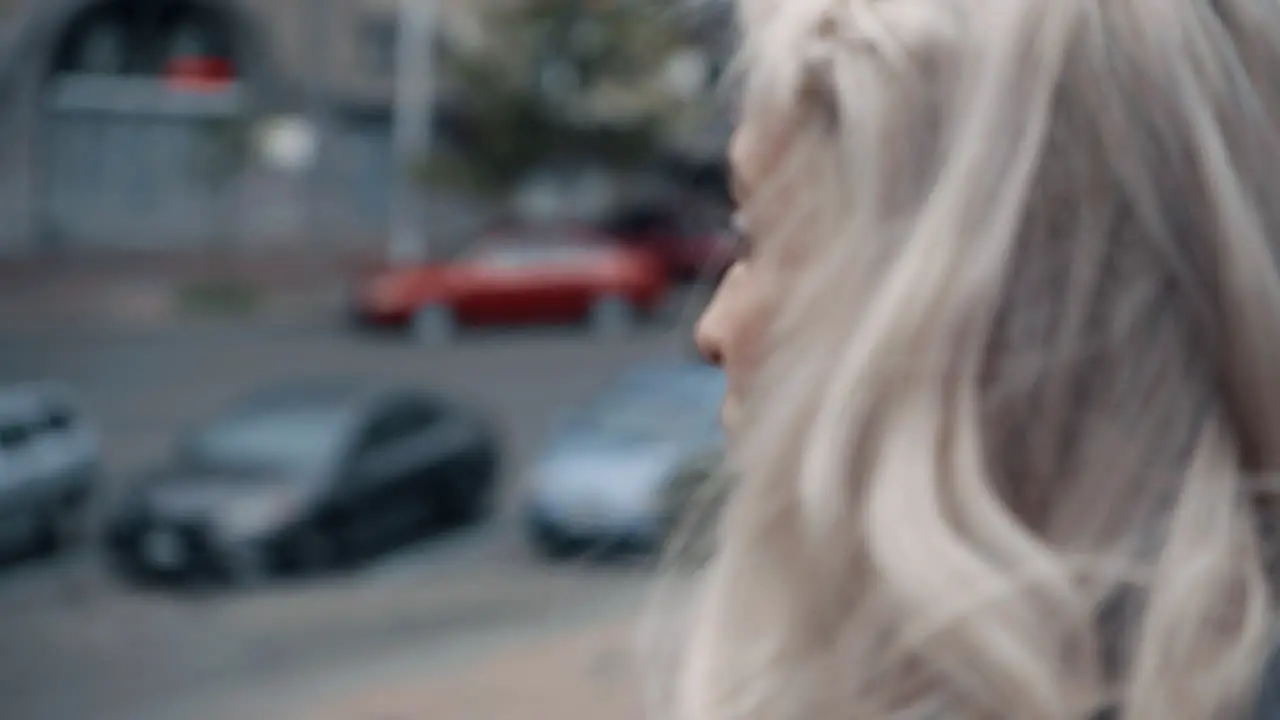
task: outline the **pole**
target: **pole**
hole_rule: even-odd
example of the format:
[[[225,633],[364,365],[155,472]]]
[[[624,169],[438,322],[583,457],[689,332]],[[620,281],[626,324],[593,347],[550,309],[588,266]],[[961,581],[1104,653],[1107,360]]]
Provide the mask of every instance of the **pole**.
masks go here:
[[[331,76],[328,49],[332,38],[333,6],[332,0],[312,0],[308,8],[308,44],[312,82],[307,100],[307,115],[317,142],[315,155],[307,171],[304,205],[304,227],[311,240],[324,245],[329,240],[323,211],[328,189],[326,155],[333,128],[330,122],[326,84]]]
[[[427,259],[429,252],[428,239],[416,212],[418,193],[412,170],[416,164],[426,159],[431,143],[431,126],[434,113],[434,48],[436,0],[401,0],[397,35],[393,139],[393,185],[391,233],[387,259],[392,263]]]

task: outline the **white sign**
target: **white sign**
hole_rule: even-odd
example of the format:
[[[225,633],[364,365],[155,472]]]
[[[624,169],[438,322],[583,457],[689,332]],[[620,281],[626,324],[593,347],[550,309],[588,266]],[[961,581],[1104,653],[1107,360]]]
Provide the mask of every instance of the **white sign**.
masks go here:
[[[258,129],[257,142],[260,154],[272,166],[282,170],[293,172],[304,170],[314,162],[318,149],[319,140],[312,124],[305,119],[294,117],[278,117],[263,122]]]

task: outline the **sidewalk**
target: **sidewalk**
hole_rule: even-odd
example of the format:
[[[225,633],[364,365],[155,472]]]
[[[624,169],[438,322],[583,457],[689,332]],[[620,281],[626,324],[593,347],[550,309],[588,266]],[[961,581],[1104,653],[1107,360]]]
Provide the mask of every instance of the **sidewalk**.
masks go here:
[[[33,258],[0,260],[0,329],[29,331],[56,328],[120,329],[139,330],[161,328],[183,322],[251,317],[268,321],[277,317],[329,316],[338,312],[343,289],[357,271],[377,260],[369,250],[335,250],[324,253],[265,251],[228,258],[189,253],[156,253],[93,255],[51,259]]]
[[[608,622],[500,652],[476,664],[425,679],[409,677],[378,683],[317,702],[283,720],[644,720],[642,694],[633,641],[634,621]]]

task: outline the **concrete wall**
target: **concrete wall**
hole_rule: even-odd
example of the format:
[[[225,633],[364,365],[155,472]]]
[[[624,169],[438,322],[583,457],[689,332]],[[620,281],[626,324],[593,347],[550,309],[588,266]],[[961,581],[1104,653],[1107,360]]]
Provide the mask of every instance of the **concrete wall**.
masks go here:
[[[356,25],[343,15],[358,9],[353,0],[200,0],[221,3],[235,16],[245,69],[245,114],[306,113],[321,108],[326,140],[318,171],[300,176],[250,163],[241,181],[217,195],[203,187],[203,178],[182,172],[174,155],[193,143],[194,127],[183,129],[181,120],[143,113],[130,117],[50,112],[42,98],[47,62],[63,27],[86,0],[0,0],[0,39],[7,41],[0,48],[0,255],[107,247],[188,246],[227,241],[250,247],[283,243],[379,241],[385,221],[385,177],[389,165],[386,118],[352,117],[337,111],[338,85],[359,85],[351,70],[356,34],[342,31]],[[333,19],[327,30],[314,11],[328,3]],[[117,181],[98,188],[87,175],[104,172]],[[315,41],[321,31],[333,35],[333,42]]]
[[[376,60],[378,35],[394,25],[399,0],[190,0],[223,7],[234,16],[247,77],[245,110],[253,116],[303,112],[319,120],[323,138],[317,171],[299,176],[271,169],[259,163],[249,166],[241,181],[218,197],[201,198],[197,178],[173,176],[172,196],[163,211],[147,206],[147,183],[135,176],[162,161],[157,155],[182,144],[181,131],[169,126],[152,130],[118,127],[101,135],[128,139],[82,140],[94,149],[100,141],[119,149],[111,160],[123,183],[136,182],[141,189],[128,202],[111,199],[118,187],[108,187],[93,210],[73,223],[77,232],[66,233],[67,222],[50,222],[50,206],[59,197],[63,214],[75,210],[51,185],[79,175],[74,163],[57,165],[62,175],[52,172],[59,147],[67,154],[66,125],[46,111],[41,100],[44,76],[54,44],[71,17],[92,0],[0,0],[0,255],[122,246],[193,246],[228,241],[248,248],[283,244],[382,243],[385,237],[391,172],[389,111],[393,77]],[[476,16],[483,4],[507,0],[439,0],[441,32],[458,43],[484,42]],[[432,228],[447,236],[460,236],[482,219],[475,208],[455,198],[422,198]],[[136,125],[166,125],[155,118],[139,118]]]

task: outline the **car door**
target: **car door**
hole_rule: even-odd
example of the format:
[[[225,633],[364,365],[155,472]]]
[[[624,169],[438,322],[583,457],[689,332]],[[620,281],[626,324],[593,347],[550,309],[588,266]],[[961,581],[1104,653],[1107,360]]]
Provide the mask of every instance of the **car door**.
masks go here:
[[[38,429],[26,414],[16,413],[7,417],[0,417],[0,489],[5,493],[0,499],[0,547],[10,547],[14,544],[28,541],[40,521],[32,502],[37,499],[44,480],[38,444]]]
[[[45,475],[62,484],[78,484],[88,481],[87,473],[91,470],[96,450],[87,422],[69,398],[60,393],[52,393],[40,404],[38,421],[39,442],[43,457]]]
[[[455,296],[455,310],[465,321],[477,323],[505,323],[526,321],[535,316],[529,301],[533,293],[536,277],[529,268],[537,259],[529,249],[502,245],[495,245],[482,248],[467,259],[458,270],[459,281]]]
[[[357,542],[363,545],[381,545],[409,534],[421,520],[423,509],[410,495],[417,470],[415,450],[412,445],[414,426],[412,408],[402,403],[388,403],[373,413],[360,434],[350,461],[350,469],[342,479],[346,491],[341,493],[345,514],[354,528]]]
[[[409,492],[422,504],[431,520],[438,522],[449,522],[473,500],[473,496],[479,489],[471,487],[468,472],[469,454],[475,445],[475,432],[468,422],[445,404],[431,399],[418,399],[410,411],[414,470],[410,480],[414,488]]]
[[[585,315],[599,295],[600,278],[602,262],[607,256],[608,250],[585,243],[578,245],[568,245],[558,250],[554,263],[544,277],[545,286],[543,290],[544,303],[557,318],[563,320],[577,320]]]

